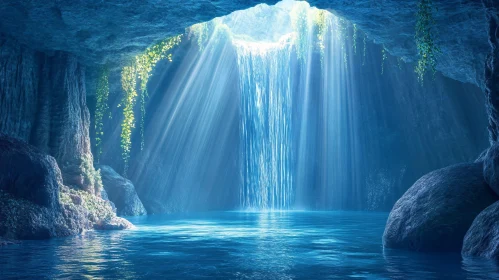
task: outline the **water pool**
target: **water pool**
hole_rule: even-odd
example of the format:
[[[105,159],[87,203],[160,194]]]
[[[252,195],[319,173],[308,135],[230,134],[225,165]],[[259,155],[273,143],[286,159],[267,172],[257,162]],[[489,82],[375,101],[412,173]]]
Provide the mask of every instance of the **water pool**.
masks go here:
[[[81,236],[40,241],[26,241],[21,244],[0,247],[0,279],[201,279],[499,279],[499,269],[495,263],[481,260],[463,260],[459,254],[422,254],[382,249],[381,238],[387,216],[385,213],[349,212],[210,212],[208,213],[139,217],[130,219],[136,226],[136,230],[105,232],[89,232]]]

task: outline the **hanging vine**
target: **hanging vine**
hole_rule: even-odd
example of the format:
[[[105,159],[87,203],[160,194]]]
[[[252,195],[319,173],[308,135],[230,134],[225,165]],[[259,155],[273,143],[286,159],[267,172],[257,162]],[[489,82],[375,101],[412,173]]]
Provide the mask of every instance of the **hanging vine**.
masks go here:
[[[189,36],[194,36],[196,37],[198,46],[201,51],[203,51],[207,43],[208,39],[209,31],[207,22],[203,22],[205,23],[201,23],[195,24],[188,28],[188,32]]]
[[[146,112],[147,88],[147,84],[154,66],[162,59],[167,59],[172,62],[172,55],[169,51],[174,47],[181,43],[182,34],[162,41],[146,49],[144,53],[137,55],[129,66],[123,67],[121,75],[121,81],[124,94],[121,102],[119,106],[123,108],[123,113],[124,117],[121,125],[122,129],[121,134],[121,141],[122,155],[124,162],[124,176],[127,173],[132,143],[131,139],[132,131],[135,126],[135,119],[134,110],[138,96],[137,87],[139,87],[140,97],[140,108],[141,116],[140,121],[141,151],[144,147],[144,125]]]
[[[99,163],[102,152],[102,138],[104,135],[104,119],[107,114],[109,109],[108,105],[109,91],[109,71],[107,67],[103,67],[100,74],[99,78],[97,82],[96,91],[96,98],[95,121],[95,145],[96,149],[95,158],[96,162]]]
[[[433,0],[420,0],[418,7],[416,26],[416,30],[415,39],[419,57],[415,71],[421,84],[423,83],[426,72],[431,71],[433,75],[435,75],[437,62],[436,58],[440,50],[436,44],[434,35],[432,31],[435,21],[433,15],[434,6],[433,4]]]
[[[328,29],[327,19],[327,15],[326,11],[322,10],[318,10],[314,18],[314,27],[316,28],[317,34],[317,45],[319,49],[321,60],[321,65],[322,67],[324,63],[325,47],[325,42],[326,36]]]
[[[137,93],[136,88],[137,77],[136,72],[135,65],[133,64],[130,66],[125,66],[122,70],[121,76],[121,80],[122,86],[124,93],[122,100],[119,106],[123,108],[123,115],[124,117],[121,126],[122,130],[121,133],[121,141],[122,155],[124,162],[124,168],[123,175],[126,176],[127,174],[130,155],[132,142],[131,140],[132,130],[134,126],[135,119],[133,110],[136,102]]]

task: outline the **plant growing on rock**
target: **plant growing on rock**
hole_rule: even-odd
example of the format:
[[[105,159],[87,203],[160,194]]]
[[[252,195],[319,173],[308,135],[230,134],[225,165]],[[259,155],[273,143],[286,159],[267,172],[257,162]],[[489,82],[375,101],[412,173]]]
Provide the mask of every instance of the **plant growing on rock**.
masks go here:
[[[132,143],[131,139],[132,131],[135,126],[135,119],[134,110],[138,96],[137,87],[139,87],[140,95],[140,105],[141,117],[140,122],[141,144],[141,151],[144,147],[144,125],[146,110],[147,88],[147,84],[153,69],[158,62],[165,58],[172,62],[172,55],[170,52],[172,48],[180,44],[182,35],[178,35],[164,40],[148,48],[141,54],[137,55],[129,66],[123,67],[121,75],[121,81],[124,94],[121,102],[119,106],[123,108],[123,113],[124,117],[121,125],[122,129],[121,134],[121,141],[122,155],[124,162],[124,176],[127,174]]]
[[[324,61],[325,49],[325,41],[326,35],[328,30],[327,17],[326,11],[322,10],[318,10],[314,18],[314,27],[316,28],[317,32],[317,38],[318,42],[317,43],[319,50],[321,58],[321,66],[323,66]]]
[[[96,151],[95,155],[97,164],[100,160],[100,156],[102,155],[102,138],[104,134],[104,119],[109,109],[108,103],[109,93],[109,71],[107,67],[102,67],[101,73],[97,82],[96,97],[95,123],[95,141]]]
[[[415,71],[421,84],[423,83],[426,72],[430,70],[434,76],[436,72],[437,59],[436,61],[437,56],[440,51],[439,47],[435,44],[435,37],[432,31],[435,22],[433,14],[434,7],[433,0],[420,0],[418,7],[415,39],[418,51],[419,58],[416,67]]]
[[[309,28],[308,19],[308,10],[306,9],[306,5],[298,5],[292,9],[292,21],[293,29],[296,34],[296,51],[298,60],[304,64],[306,62],[308,46],[308,32]]]

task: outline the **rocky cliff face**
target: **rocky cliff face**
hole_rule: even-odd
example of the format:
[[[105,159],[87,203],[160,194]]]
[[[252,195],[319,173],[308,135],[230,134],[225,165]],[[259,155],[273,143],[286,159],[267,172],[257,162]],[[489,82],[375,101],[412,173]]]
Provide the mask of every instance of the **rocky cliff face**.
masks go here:
[[[51,55],[39,53],[22,46],[14,41],[4,38],[0,42],[2,46],[0,54],[0,93],[0,132],[25,141],[37,147],[42,151],[55,157],[62,171],[64,183],[94,193],[100,193],[97,189],[96,172],[92,165],[93,159],[90,149],[89,129],[90,123],[90,115],[86,105],[85,70],[78,62],[74,56],[61,52]]]
[[[497,142],[499,135],[499,4],[497,1],[489,0],[484,0],[484,4],[487,8],[487,16],[489,23],[489,28],[488,33],[490,49],[485,66],[485,82],[486,104],[487,112],[489,116],[489,122],[490,142]]]
[[[34,113],[37,108],[39,73],[39,58],[35,52],[5,38],[0,38],[0,132],[10,135],[29,141],[34,122],[36,117]]]
[[[129,1],[111,0],[103,2],[99,0],[79,1],[9,1],[0,7],[0,29],[24,43],[42,51],[51,50],[62,50],[75,54],[86,65],[109,63],[120,64],[156,41],[183,33],[186,27],[262,3],[275,4],[277,0],[230,0],[213,1],[203,0],[171,1]],[[487,43],[487,21],[482,3],[478,0],[434,0],[436,25],[436,43],[443,50],[438,59],[438,70],[448,77],[464,82],[473,83],[483,88],[484,78],[483,66],[489,47]],[[365,0],[338,0],[334,1],[320,0],[308,0],[311,5],[323,9],[327,9],[355,24],[377,43],[384,46],[391,53],[408,61],[417,61],[416,45],[414,39],[418,0],[385,0],[381,1]]]

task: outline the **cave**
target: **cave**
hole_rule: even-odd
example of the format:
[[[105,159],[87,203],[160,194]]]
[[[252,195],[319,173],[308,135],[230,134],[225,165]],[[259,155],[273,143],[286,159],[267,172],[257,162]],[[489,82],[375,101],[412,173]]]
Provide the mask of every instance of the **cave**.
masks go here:
[[[0,3],[0,241],[0,279],[386,279],[499,279],[499,49],[499,2],[495,0],[341,0],[335,1],[253,0],[45,1],[17,0]]]

